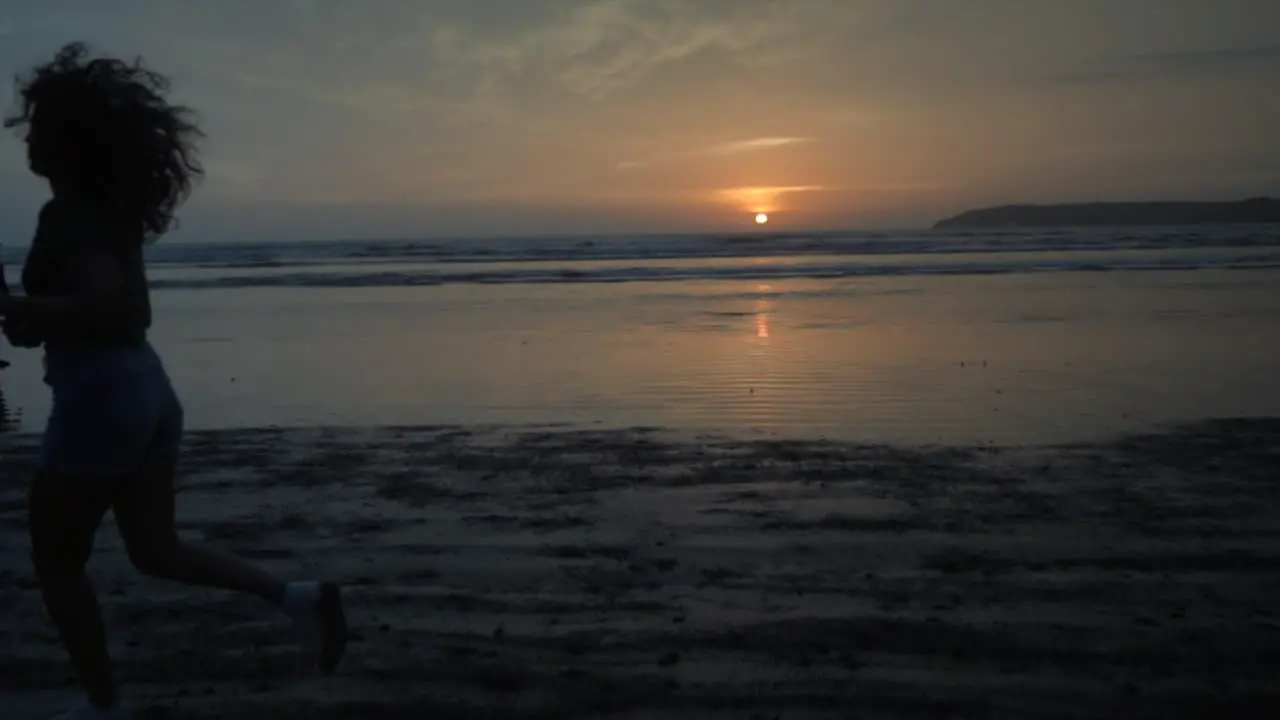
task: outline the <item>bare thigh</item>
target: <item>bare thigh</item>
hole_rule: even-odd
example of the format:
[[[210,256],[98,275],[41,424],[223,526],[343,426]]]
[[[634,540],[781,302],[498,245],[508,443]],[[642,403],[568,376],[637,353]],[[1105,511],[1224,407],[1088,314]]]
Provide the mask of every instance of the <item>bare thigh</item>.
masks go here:
[[[149,444],[136,470],[126,482],[122,483],[114,498],[114,510],[120,533],[136,565],[148,565],[147,560],[159,560],[158,556],[175,549],[178,544],[175,519],[175,479],[184,425],[183,408],[166,375],[160,373],[154,378],[153,397],[156,404],[155,422]]]
[[[178,545],[175,518],[175,486],[176,456],[157,456],[149,459],[136,473],[120,486],[114,500],[114,511],[119,531],[130,556],[136,564],[146,565],[148,559],[172,550]]]

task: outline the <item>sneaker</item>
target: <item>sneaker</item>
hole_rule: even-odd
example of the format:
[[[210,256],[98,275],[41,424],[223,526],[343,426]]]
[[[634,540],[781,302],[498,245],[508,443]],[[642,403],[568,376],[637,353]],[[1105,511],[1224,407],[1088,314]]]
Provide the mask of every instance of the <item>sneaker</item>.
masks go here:
[[[58,720],[132,720],[133,716],[129,711],[118,705],[108,709],[101,709],[94,706],[86,700],[72,709],[58,716]]]
[[[292,619],[316,654],[316,663],[323,672],[329,673],[334,670],[344,655],[347,636],[347,629],[339,586],[333,583],[297,582],[287,585],[281,609]]]

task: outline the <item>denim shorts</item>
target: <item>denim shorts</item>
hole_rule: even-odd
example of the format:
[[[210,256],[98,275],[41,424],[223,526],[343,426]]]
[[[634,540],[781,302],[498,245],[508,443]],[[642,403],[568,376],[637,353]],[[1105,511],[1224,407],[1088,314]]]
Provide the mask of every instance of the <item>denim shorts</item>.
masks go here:
[[[45,381],[52,389],[52,405],[41,447],[41,464],[45,471],[71,474],[116,477],[136,472],[146,463],[157,458],[171,460],[177,455],[183,432],[183,409],[159,356],[147,342],[134,345],[111,347],[60,347],[45,350]]]

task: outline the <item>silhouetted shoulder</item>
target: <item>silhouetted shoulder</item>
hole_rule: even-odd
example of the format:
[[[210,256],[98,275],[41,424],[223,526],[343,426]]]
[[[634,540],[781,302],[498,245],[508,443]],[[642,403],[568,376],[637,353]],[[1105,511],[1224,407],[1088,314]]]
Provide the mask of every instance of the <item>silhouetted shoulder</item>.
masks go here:
[[[54,198],[45,203],[39,210],[35,232],[22,273],[23,288],[29,295],[61,294],[67,291],[65,278],[61,276],[67,257],[99,243],[112,241],[110,228],[90,204],[71,201],[64,198]]]
[[[39,211],[35,235],[32,242],[32,250],[63,253],[80,247],[87,241],[84,215],[84,210],[78,210],[73,204],[61,199],[54,199],[45,203]]]
[[[91,246],[99,247],[104,244],[120,247],[142,244],[141,232],[127,232],[119,219],[94,202],[62,197],[47,201],[40,211],[33,246],[38,243],[52,249],[67,252]]]

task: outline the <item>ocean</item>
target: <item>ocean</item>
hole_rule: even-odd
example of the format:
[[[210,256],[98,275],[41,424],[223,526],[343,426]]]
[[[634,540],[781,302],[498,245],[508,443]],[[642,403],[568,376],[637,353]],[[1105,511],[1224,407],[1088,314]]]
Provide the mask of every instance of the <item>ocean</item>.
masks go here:
[[[937,231],[260,243],[163,241],[147,249],[157,319],[152,335],[183,395],[191,428],[405,425],[546,425],[570,427],[660,427],[701,433],[820,437],[886,442],[1007,445],[1085,441],[1157,425],[1217,417],[1280,415],[1280,291],[1280,228],[1258,226],[974,232]],[[6,430],[39,430],[49,405],[37,353],[4,349],[13,366],[0,373]],[[24,249],[10,246],[2,253],[11,284],[16,281]]]

